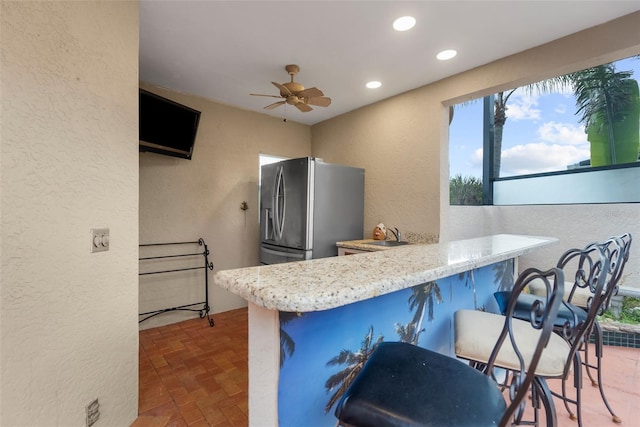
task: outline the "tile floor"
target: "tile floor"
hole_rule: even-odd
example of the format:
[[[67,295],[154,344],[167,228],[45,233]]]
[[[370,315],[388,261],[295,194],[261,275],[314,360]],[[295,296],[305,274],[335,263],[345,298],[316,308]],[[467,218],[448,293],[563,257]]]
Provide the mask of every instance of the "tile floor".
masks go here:
[[[215,327],[210,327],[205,319],[195,319],[161,327],[140,331],[139,360],[139,416],[132,427],[233,426],[248,426],[248,378],[247,374],[248,354],[247,308],[214,315]]]
[[[248,426],[247,332],[247,308],[213,315],[216,325],[212,329],[203,319],[195,319],[140,332],[139,399],[139,416],[131,427],[169,427]],[[606,392],[610,402],[622,420],[622,426],[640,426],[640,349],[606,346],[604,359]],[[586,379],[583,394],[585,402],[584,413],[584,427],[615,426],[599,396],[598,390]],[[556,400],[558,427],[568,427],[578,425],[570,420],[561,402]],[[560,383],[551,381],[550,386],[555,389]]]

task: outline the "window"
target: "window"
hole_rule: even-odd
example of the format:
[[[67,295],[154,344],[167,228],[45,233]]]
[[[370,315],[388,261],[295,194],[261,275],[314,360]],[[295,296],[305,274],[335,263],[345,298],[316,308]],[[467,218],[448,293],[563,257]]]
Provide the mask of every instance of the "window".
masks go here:
[[[493,193],[499,188],[520,192],[519,203],[523,202],[536,187],[522,187],[528,178],[574,174],[569,178],[565,177],[554,184],[544,183],[541,188],[550,189],[549,185],[581,185],[592,185],[591,181],[613,179],[612,184],[631,179],[638,182],[639,124],[640,101],[638,97],[638,80],[640,76],[640,57],[632,57],[523,87],[498,93],[486,98],[455,106],[453,119],[450,128],[450,178],[473,177],[483,181],[483,204],[495,204]],[[636,191],[620,194],[613,199],[603,198],[596,194],[576,199],[559,195],[550,198],[548,203],[611,203],[617,201],[640,201]],[[584,173],[599,173],[599,177],[580,175]],[[609,171],[633,167],[633,171]],[[530,198],[529,203],[541,203],[534,198]],[[508,180],[517,180],[521,182],[505,184]],[[452,198],[451,204],[460,204]],[[610,133],[608,123],[613,123]],[[573,188],[567,193],[576,193]]]

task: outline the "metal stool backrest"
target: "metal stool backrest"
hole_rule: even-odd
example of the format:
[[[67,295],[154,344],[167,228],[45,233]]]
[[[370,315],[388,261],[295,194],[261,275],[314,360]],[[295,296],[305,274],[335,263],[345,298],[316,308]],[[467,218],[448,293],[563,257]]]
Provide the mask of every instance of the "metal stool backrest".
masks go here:
[[[570,270],[575,271],[573,278],[573,288],[588,288],[592,294],[585,309],[586,315],[579,316],[571,304],[563,304],[574,315],[572,320],[566,320],[560,331],[562,335],[571,345],[571,351],[565,367],[565,378],[569,375],[571,368],[571,362],[581,346],[584,339],[588,337],[587,333],[591,330],[602,305],[606,299],[606,294],[605,290],[611,278],[609,257],[614,253],[618,253],[618,244],[617,240],[601,244],[595,243],[589,245],[583,249],[571,249],[565,252],[560,258],[557,266],[565,271]]]
[[[564,293],[564,275],[562,269],[556,268],[545,271],[530,267],[521,273],[514,284],[505,315],[505,320],[503,328],[487,363],[486,374],[495,378],[493,371],[496,358],[507,338],[515,351],[520,367],[519,372],[514,370],[509,392],[510,403],[501,421],[500,426],[511,425],[512,419],[521,419],[526,403],[526,397],[535,377],[535,372],[543,352],[548,343],[554,328],[554,324]],[[514,321],[519,322],[526,319],[517,320],[514,316],[518,297],[529,284],[534,280],[543,282],[547,290],[546,297],[542,297],[532,308],[528,320],[533,328],[541,331],[536,347],[530,360],[526,360],[521,351],[514,336]]]
[[[597,290],[591,289],[580,291],[583,297],[576,300],[581,302],[581,306],[591,314],[601,315],[607,310],[613,296],[618,293],[620,280],[629,257],[632,240],[631,234],[627,233],[617,237],[612,237],[600,245],[609,262],[609,269],[602,297],[598,305],[593,296]],[[584,354],[582,364],[587,367],[586,372],[593,385],[598,387],[604,404],[610,413],[614,422],[618,423],[622,422],[613,410],[606,397],[601,378],[602,366],[602,350],[603,340],[602,331],[596,319],[591,325],[592,329],[582,339]],[[589,352],[587,347],[591,337],[594,337],[596,364],[589,363]],[[578,392],[576,404],[578,424],[582,421],[580,397]],[[571,400],[566,398],[563,386],[563,397],[565,406],[571,417],[576,418],[568,404]],[[582,366],[576,366],[576,379],[574,383],[581,384],[580,378],[582,371]],[[573,287],[570,294],[569,301],[571,301],[577,287]],[[591,373],[591,368],[596,369],[597,375],[596,381]],[[585,302],[584,295],[589,295]]]
[[[626,264],[629,258],[630,249],[632,241],[631,233],[627,233],[620,236],[612,237],[601,243],[592,243],[586,247],[588,248],[596,244],[600,246],[609,262],[609,268],[603,291],[604,295],[599,304],[599,316],[608,309],[612,297],[618,293],[620,280]],[[593,295],[596,290],[594,282],[588,282],[577,277],[566,300],[570,303],[575,304],[573,300],[576,293],[580,288],[586,289]],[[577,303],[578,306],[587,310],[593,305],[592,296],[586,299],[586,303]],[[557,266],[561,268],[567,273],[565,266],[567,253],[565,253],[558,262]]]
[[[618,293],[619,289],[619,282],[622,276],[626,264],[629,258],[632,237],[629,232],[620,236],[611,238],[603,243],[603,248],[610,264],[609,269],[609,277],[606,284],[605,294],[598,313],[600,315],[606,311],[609,307],[612,297]]]

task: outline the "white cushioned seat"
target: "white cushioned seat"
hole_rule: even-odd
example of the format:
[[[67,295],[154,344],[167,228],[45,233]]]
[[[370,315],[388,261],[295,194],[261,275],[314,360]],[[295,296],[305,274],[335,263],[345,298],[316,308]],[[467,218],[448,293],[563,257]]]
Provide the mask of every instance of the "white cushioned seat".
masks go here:
[[[454,316],[455,352],[458,357],[469,360],[482,361],[487,361],[503,328],[505,319],[503,315],[473,310],[458,310]],[[562,377],[570,350],[569,344],[557,334],[551,334],[549,344],[544,350],[536,371],[536,376],[549,377]],[[518,347],[525,359],[525,363],[528,365],[538,340],[540,331],[532,328],[531,323],[513,318],[513,325],[514,334]],[[495,365],[507,369],[519,371],[520,365],[508,337],[498,354]]]

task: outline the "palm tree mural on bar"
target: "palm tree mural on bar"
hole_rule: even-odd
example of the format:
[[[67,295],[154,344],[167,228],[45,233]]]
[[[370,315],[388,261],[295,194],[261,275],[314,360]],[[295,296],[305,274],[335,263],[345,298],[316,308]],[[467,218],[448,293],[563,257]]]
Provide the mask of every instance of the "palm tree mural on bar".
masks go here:
[[[511,289],[513,285],[514,281],[514,271],[513,260],[507,260],[502,263],[498,263],[493,266],[494,276],[494,282],[498,287],[498,291],[506,291]]]
[[[416,325],[414,322],[410,322],[405,325],[398,322],[395,323],[396,332],[399,338],[400,342],[411,343],[416,339]],[[425,331],[423,327],[420,332]]]
[[[333,392],[325,408],[326,414],[340,398],[363,367],[378,343],[384,341],[384,337],[380,335],[374,344],[373,339],[373,325],[369,329],[362,342],[360,349],[356,352],[346,349],[341,350],[339,354],[328,361],[326,366],[347,365],[344,369],[331,376],[325,383],[325,389],[329,392]],[[415,310],[412,321],[405,325],[395,322],[396,330],[401,341],[410,343],[418,346],[419,334],[425,330],[422,325],[426,314],[428,321],[432,321],[434,317],[434,305],[443,302],[439,286],[434,280],[424,284],[413,287],[407,302],[411,311]]]
[[[281,425],[306,425],[333,427],[336,421],[331,411],[363,367],[378,344],[384,340],[401,341],[438,351],[451,356],[455,355],[451,339],[453,325],[451,319],[456,309],[488,306],[493,299],[493,293],[507,284],[509,275],[513,276],[513,262],[506,260],[493,264],[474,269],[472,273],[450,276],[332,309],[306,312],[302,316],[296,313],[280,312],[280,368],[278,384],[278,416]]]
[[[412,293],[408,301],[410,310],[416,309],[411,323],[415,325],[414,329],[415,333],[413,339],[409,342],[417,346],[420,333],[425,330],[422,326],[425,314],[425,309],[427,307],[428,321],[432,321],[434,317],[433,309],[435,303],[442,303],[442,298],[439,286],[436,281],[430,281],[423,285],[417,286],[412,289]]]
[[[295,342],[283,327],[292,320],[298,317],[302,317],[302,313],[284,312],[280,312],[279,316],[280,330],[280,367],[282,367],[284,363],[287,356],[291,357],[295,350]]]
[[[473,303],[474,309],[478,309],[474,273],[473,269],[465,272],[458,274],[458,280],[464,283],[464,287],[471,287],[473,295]]]
[[[341,350],[339,354],[327,362],[327,366],[347,365],[344,369],[333,375],[326,381],[325,387],[328,392],[334,391],[325,407],[325,413],[329,412],[333,406],[340,398],[351,384],[366,362],[375,348],[376,345],[385,339],[381,334],[374,343],[373,338],[374,331],[372,325],[365,336],[358,351],[354,353],[350,350],[346,349]]]

